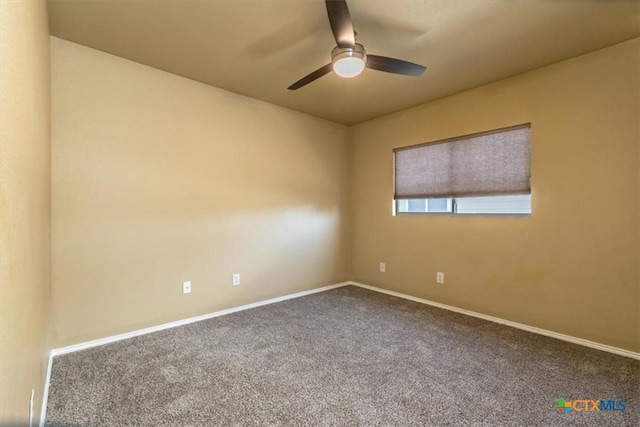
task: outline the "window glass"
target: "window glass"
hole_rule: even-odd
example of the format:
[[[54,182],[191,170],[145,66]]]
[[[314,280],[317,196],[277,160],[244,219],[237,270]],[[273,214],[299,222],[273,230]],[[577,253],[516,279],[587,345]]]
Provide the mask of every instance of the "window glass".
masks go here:
[[[512,196],[498,196],[459,198],[437,199],[402,199],[396,201],[396,211],[398,214],[409,213],[442,213],[465,214],[501,214],[524,215],[531,214],[531,195],[514,195]]]

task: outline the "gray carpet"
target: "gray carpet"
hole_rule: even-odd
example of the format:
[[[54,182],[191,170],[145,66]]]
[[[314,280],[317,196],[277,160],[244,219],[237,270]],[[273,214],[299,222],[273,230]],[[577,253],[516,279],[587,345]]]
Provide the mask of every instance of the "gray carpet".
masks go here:
[[[638,426],[640,419],[640,362],[355,287],[350,286],[163,331],[54,358],[46,425],[136,426],[227,425],[315,425],[544,426],[567,425]],[[553,408],[558,399],[626,399],[626,411],[570,412],[564,416]]]

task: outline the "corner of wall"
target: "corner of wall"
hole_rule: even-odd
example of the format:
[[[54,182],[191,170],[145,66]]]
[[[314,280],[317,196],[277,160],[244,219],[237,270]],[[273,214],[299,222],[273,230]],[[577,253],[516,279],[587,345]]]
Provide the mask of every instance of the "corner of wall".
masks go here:
[[[42,412],[51,343],[50,315],[51,301],[51,121],[49,34],[46,1],[0,1],[0,227],[0,350],[0,424],[37,424]]]

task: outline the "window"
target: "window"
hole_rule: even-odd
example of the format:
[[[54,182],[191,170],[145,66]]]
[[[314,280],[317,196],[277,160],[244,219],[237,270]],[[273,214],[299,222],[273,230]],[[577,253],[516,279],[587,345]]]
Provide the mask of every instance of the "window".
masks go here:
[[[531,213],[531,195],[514,195],[512,196],[498,196],[459,198],[436,199],[402,199],[396,201],[396,213],[402,214],[425,213],[480,214],[522,214],[526,215]]]
[[[493,214],[531,214],[530,177],[530,123],[507,128],[398,149],[394,150],[395,184],[395,212],[399,214],[412,213]]]

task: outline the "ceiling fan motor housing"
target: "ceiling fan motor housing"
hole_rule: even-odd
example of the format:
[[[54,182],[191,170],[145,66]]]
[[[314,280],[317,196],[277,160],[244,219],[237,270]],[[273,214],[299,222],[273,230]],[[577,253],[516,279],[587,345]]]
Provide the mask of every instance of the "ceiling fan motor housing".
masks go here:
[[[333,69],[335,73],[342,77],[349,78],[357,76],[364,70],[367,60],[365,47],[359,43],[355,43],[354,47],[335,47],[331,52]]]

